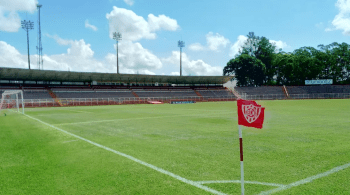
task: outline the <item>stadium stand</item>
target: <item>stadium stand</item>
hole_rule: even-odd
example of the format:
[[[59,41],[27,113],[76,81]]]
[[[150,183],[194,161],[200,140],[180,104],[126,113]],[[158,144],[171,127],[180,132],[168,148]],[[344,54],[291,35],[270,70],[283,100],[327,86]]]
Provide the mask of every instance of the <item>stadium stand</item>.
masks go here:
[[[239,93],[243,98],[245,96],[243,95],[253,96],[258,99],[283,99],[287,98],[283,90],[282,86],[262,86],[260,87],[235,87],[234,90]]]
[[[231,91],[230,93],[230,91],[221,89],[222,90],[196,90],[204,97],[216,97],[227,96],[231,96],[233,95]]]
[[[304,98],[306,94],[307,95],[311,95],[311,97],[318,98],[328,98],[335,97],[334,94],[346,94],[350,93],[350,85],[319,85],[317,86],[286,86],[287,89],[291,98],[298,99]]]
[[[23,98],[26,99],[52,99],[52,98],[48,92],[47,90],[23,90]]]
[[[143,103],[147,102],[148,98],[152,98],[152,101],[169,101],[173,99],[179,100],[214,101],[231,101],[235,99],[235,96],[224,88],[223,84],[232,79],[232,76],[173,76],[151,75],[141,75],[106,73],[91,73],[77,72],[59,71],[18,69],[14,68],[0,68],[0,94],[5,90],[23,90],[25,103],[32,107],[39,106],[58,106],[81,105],[101,105],[112,104],[135,103]],[[211,90],[204,98],[200,93],[195,90],[199,89],[204,91]],[[224,100],[222,96],[226,96]]]
[[[129,91],[77,91],[71,90],[73,91],[55,91],[57,98],[110,98],[129,97],[136,97],[131,93],[130,89]]]

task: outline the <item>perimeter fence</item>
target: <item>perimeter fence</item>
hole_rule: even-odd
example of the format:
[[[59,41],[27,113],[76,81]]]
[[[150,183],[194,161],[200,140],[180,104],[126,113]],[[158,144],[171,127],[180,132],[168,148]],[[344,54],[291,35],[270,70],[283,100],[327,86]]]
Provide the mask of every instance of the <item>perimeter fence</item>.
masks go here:
[[[268,100],[295,99],[349,99],[350,97],[350,93],[314,93],[312,94],[289,94],[289,96],[287,99],[286,95],[282,94],[266,94],[254,95],[250,95],[244,94],[240,96],[244,99],[251,100]]]
[[[25,107],[43,107],[66,106],[82,106],[105,105],[111,105],[132,104],[147,104],[151,101],[157,101],[165,103],[169,103],[172,101],[194,101],[198,102],[221,101],[235,101],[237,98],[233,96],[203,97],[196,96],[192,97],[133,97],[111,98],[67,98],[45,99],[24,99]]]
[[[237,100],[237,96],[220,96],[216,97],[202,96],[195,96],[191,97],[132,97],[110,98],[73,98],[39,99],[24,99],[25,107],[48,107],[71,106],[83,106],[106,105],[111,105],[134,104],[147,104],[151,101],[157,101],[165,103],[169,103],[172,101],[189,101],[204,102],[227,101],[233,101]],[[284,94],[270,94],[252,95],[242,94],[241,97],[247,100],[272,100],[295,99],[350,99],[350,93],[316,93],[314,94],[290,94],[288,99]],[[9,100],[9,102],[3,102],[3,104],[9,104],[13,103]],[[19,104],[22,104],[21,99]]]

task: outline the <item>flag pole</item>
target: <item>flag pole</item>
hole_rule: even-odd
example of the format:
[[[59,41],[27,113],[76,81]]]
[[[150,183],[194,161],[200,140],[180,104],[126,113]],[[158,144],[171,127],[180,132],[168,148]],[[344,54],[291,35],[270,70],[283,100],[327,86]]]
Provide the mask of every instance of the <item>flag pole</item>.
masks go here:
[[[238,125],[239,129],[239,134],[240,150],[240,156],[241,172],[241,195],[244,195],[244,173],[243,158],[243,147],[242,132],[242,126],[240,125]]]

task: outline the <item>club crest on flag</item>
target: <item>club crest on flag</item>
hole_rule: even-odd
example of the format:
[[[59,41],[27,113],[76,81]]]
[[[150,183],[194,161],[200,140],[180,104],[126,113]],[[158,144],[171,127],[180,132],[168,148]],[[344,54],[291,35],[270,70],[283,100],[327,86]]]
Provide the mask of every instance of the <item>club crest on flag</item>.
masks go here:
[[[255,106],[251,104],[249,105],[242,105],[242,111],[244,116],[248,123],[252,123],[256,121],[259,117],[261,112],[261,107],[259,107]]]

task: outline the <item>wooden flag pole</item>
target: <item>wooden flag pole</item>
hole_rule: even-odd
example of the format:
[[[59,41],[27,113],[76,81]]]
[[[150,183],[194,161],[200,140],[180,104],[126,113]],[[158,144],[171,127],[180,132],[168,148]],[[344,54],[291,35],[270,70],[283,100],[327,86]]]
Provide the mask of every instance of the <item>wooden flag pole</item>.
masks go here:
[[[238,125],[239,129],[239,134],[240,150],[240,156],[241,172],[241,195],[244,195],[244,173],[243,158],[243,147],[242,132],[242,126],[240,125]]]

